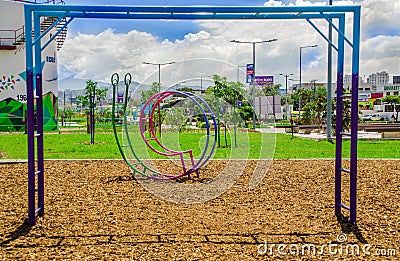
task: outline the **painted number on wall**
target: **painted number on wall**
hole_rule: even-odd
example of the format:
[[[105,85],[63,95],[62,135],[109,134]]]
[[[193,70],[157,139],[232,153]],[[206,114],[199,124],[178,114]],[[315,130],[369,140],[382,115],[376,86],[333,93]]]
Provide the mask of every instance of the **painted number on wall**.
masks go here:
[[[27,99],[27,95],[17,95],[17,100],[20,101],[26,101]]]

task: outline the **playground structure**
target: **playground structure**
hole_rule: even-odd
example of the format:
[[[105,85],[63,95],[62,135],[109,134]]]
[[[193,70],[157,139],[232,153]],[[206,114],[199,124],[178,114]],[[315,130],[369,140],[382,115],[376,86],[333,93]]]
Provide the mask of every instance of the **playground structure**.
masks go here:
[[[118,138],[118,134],[116,128],[115,109],[116,91],[119,81],[119,75],[116,73],[112,75],[111,81],[113,88],[112,120],[114,133],[119,150],[124,160],[133,171],[133,175],[138,174],[157,180],[166,180],[175,179],[186,175],[190,178],[190,174],[194,172],[199,176],[199,169],[206,164],[211,157],[216,147],[217,125],[215,117],[207,103],[200,97],[192,93],[173,91],[165,91],[154,95],[145,103],[140,112],[139,127],[140,125],[140,135],[147,146],[153,151],[163,156],[169,157],[178,156],[182,167],[182,172],[178,174],[166,173],[162,173],[146,165],[138,156],[131,141],[130,134],[127,127],[126,110],[129,99],[128,95],[132,77],[130,73],[127,73],[124,78],[125,88],[125,98],[121,113],[123,116],[123,132],[126,136],[126,145]],[[168,148],[160,141],[155,132],[154,125],[154,116],[155,110],[160,104],[164,100],[172,96],[182,96],[190,100],[197,105],[206,124],[206,141],[200,158],[195,162],[192,150],[179,151]],[[128,147],[134,158],[133,161],[127,157],[124,147]],[[184,157],[184,154],[189,155],[191,167],[187,169]],[[208,116],[210,117],[213,124],[214,131],[212,134]],[[145,133],[148,126],[151,138],[146,137]],[[150,144],[149,140],[155,140],[156,146]]]
[[[358,91],[351,92],[351,107],[356,109],[351,110],[351,133],[344,133],[342,123],[343,97],[344,53],[344,46],[345,42],[352,48],[352,90],[358,90],[360,33],[360,6],[315,6],[293,7],[224,7],[198,6],[194,7],[130,6],[53,6],[31,5],[25,5],[26,59],[27,107],[28,157],[28,216],[30,225],[34,225],[36,221],[36,215],[44,216],[44,168],[42,80],[41,63],[41,52],[73,19],[78,18],[136,19],[177,19],[182,20],[203,19],[305,19],[337,52],[337,90],[336,125],[335,195],[335,214],[339,216],[342,208],[350,210],[350,223],[356,223],[357,191],[357,135],[358,105]],[[325,19],[338,34],[337,43],[330,41],[313,22],[312,19]],[[350,161],[350,170],[342,167],[342,136],[351,136]],[[350,174],[350,205],[346,206],[342,202],[341,176],[343,172]],[[42,46],[41,40],[61,19],[67,19],[65,25]],[[55,23],[42,33],[40,31],[40,19],[47,16],[58,17]],[[345,20],[348,13],[353,14],[352,39],[348,38],[345,33]],[[155,98],[156,102],[165,95],[159,93]],[[198,166],[194,165],[188,170],[192,172],[196,171]],[[35,99],[37,107],[37,115],[36,120],[34,107]],[[188,94],[178,93],[182,95],[197,100]],[[338,21],[338,26],[334,23],[334,19]],[[37,125],[37,131],[35,131],[35,121]],[[35,138],[38,143],[35,147]]]

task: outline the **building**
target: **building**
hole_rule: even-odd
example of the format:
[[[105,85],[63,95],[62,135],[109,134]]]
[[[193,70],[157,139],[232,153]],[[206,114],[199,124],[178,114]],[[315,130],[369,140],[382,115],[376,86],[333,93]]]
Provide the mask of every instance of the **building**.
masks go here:
[[[0,131],[25,131],[26,105],[27,98],[26,85],[25,58],[24,3],[36,4],[42,1],[12,0],[14,1],[0,0],[0,80]],[[57,50],[61,48],[67,30],[63,30],[42,52],[43,97],[44,121],[44,130],[51,130],[57,129],[58,85],[57,60]],[[45,30],[57,19],[53,17],[44,17],[41,22],[41,32]],[[62,26],[61,22],[48,33],[42,39],[42,44],[47,43],[52,35]],[[52,4],[56,1],[43,1]]]
[[[378,92],[382,92],[383,91],[383,87],[388,84],[389,80],[389,74],[385,71],[380,72],[374,73],[368,76],[367,81],[369,83],[376,87]]]
[[[389,84],[384,86],[384,97],[389,96],[395,95],[399,95],[400,91],[400,84]]]
[[[396,84],[400,84],[400,76],[393,76],[393,82],[391,83]]]

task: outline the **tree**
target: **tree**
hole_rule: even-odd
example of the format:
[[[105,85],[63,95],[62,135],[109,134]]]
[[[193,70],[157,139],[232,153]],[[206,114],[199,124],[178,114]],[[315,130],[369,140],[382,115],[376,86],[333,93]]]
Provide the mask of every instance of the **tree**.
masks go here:
[[[108,89],[107,88],[103,88],[101,89],[96,89],[96,99],[99,105],[100,107],[101,105],[101,101],[105,99],[106,98]],[[94,105],[97,106],[97,105],[98,104]]]
[[[85,96],[78,96],[78,100],[81,102],[83,107],[89,107],[90,121],[88,132],[90,131],[91,137],[91,144],[94,144],[94,129],[95,125],[94,112],[96,104],[95,101],[95,96],[96,92],[97,82],[93,82],[92,80],[87,80],[86,83],[85,92]]]
[[[320,97],[327,97],[327,89],[324,87],[318,87],[315,92],[315,98],[318,99]]]
[[[152,96],[158,93],[161,88],[161,85],[157,82],[153,82],[151,88],[152,89],[146,90],[141,91],[141,104],[145,104]]]
[[[185,107],[172,107],[165,115],[165,123],[172,126],[173,129],[178,129],[183,125],[184,125],[187,119],[187,118],[184,114]]]
[[[317,100],[313,100],[310,102],[306,103],[302,110],[303,110],[303,114],[300,120],[301,125],[302,124],[310,124],[321,125],[323,121],[326,117],[327,107],[326,97],[322,96],[321,96],[316,99]]]
[[[239,82],[228,82],[226,77],[222,77],[216,74],[213,75],[214,82],[214,86],[208,88],[207,91],[209,91],[213,92],[216,97],[221,98],[225,101],[231,105],[234,105],[235,102],[239,100],[243,100],[245,92],[243,83]]]
[[[182,87],[176,90],[178,91],[185,92],[189,92],[193,93],[193,89],[189,87]]]
[[[298,102],[300,99],[301,103],[301,108],[305,108],[304,107],[311,99],[313,95],[312,91],[307,89],[305,89],[301,88],[303,89],[298,89],[293,95],[292,93],[292,97],[291,97],[296,105],[297,109],[299,109],[299,104]]]
[[[342,119],[342,123],[343,131],[349,131],[351,126],[351,100],[349,99],[344,99],[343,102]],[[335,133],[336,123],[336,116],[334,113],[332,116],[332,126],[333,134],[336,135]],[[332,110],[336,110],[336,104],[334,101],[332,105]]]
[[[394,109],[395,107],[396,115],[396,119],[398,119],[398,115],[400,110],[400,96],[396,95],[389,95],[382,99],[382,101],[388,103],[393,106]]]
[[[269,85],[264,85],[262,86],[262,90],[265,96],[276,96],[281,94],[280,90],[281,84],[267,84]]]
[[[214,86],[209,87],[206,92],[206,94],[212,94],[216,97],[220,98],[227,103],[235,108],[235,109],[243,120],[243,121],[247,121],[251,120],[253,112],[253,107],[246,101],[245,97],[246,91],[242,82],[228,82],[226,77],[222,77],[217,74],[213,75],[214,82]],[[236,105],[237,101],[242,101],[242,106],[237,108],[236,109]],[[219,108],[213,108],[213,110],[219,111]]]
[[[141,92],[141,104],[145,104],[152,96],[160,92],[161,88],[161,84],[157,82],[153,82],[152,85],[151,89],[144,91]],[[165,113],[160,110],[160,107],[157,108],[159,109],[155,111],[152,123],[153,123],[153,126],[158,126],[160,137],[161,135],[161,124],[163,120],[164,117],[165,119]],[[157,118],[157,123],[156,121]]]

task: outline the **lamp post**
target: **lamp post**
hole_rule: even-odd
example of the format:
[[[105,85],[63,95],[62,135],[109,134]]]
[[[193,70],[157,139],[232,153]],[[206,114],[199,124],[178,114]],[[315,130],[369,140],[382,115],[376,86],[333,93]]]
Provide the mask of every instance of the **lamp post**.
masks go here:
[[[213,83],[213,80],[211,80],[213,77],[213,75],[208,75],[206,76],[201,76],[200,79],[201,83],[200,81],[201,86],[200,84],[201,89],[200,93],[204,92],[203,91],[202,88],[203,90],[203,79],[207,81],[212,81]]]
[[[235,43],[239,43],[252,44],[253,48],[253,68],[254,72],[253,76],[251,80],[251,84],[253,87],[253,103],[255,103],[255,86],[256,68],[255,59],[256,54],[255,49],[256,44],[267,43],[277,41],[277,39],[269,39],[271,40],[253,41],[245,41],[231,40],[231,42]],[[253,108],[253,129],[255,129],[256,125],[255,108]]]
[[[317,47],[317,45],[310,45],[306,46],[302,46],[300,47],[300,51],[299,68],[299,89],[303,88],[302,87],[302,49],[309,48]],[[301,106],[301,97],[299,94],[299,114],[300,116]]]
[[[169,65],[175,63],[173,60],[172,62],[160,63],[143,62],[143,64],[152,65],[157,65],[158,67],[158,84],[159,88],[158,92],[162,91],[161,90],[161,66],[164,65]],[[158,104],[158,121],[159,135],[161,138],[161,119],[160,108],[160,104]]]
[[[240,68],[245,68],[248,66],[244,65],[238,65],[237,68],[237,82],[239,82],[239,78]]]
[[[286,91],[285,100],[286,110],[285,114],[287,120],[288,118],[288,77],[292,76],[294,74],[292,73],[288,75],[289,74],[281,74],[283,73],[279,74],[284,77],[285,77],[285,87]]]

